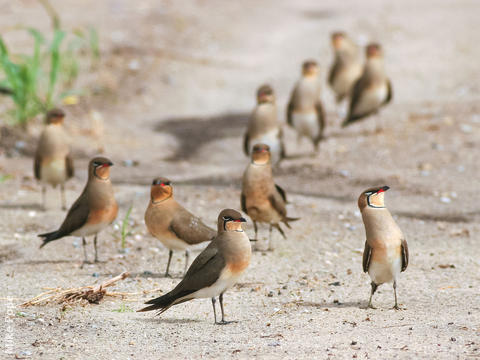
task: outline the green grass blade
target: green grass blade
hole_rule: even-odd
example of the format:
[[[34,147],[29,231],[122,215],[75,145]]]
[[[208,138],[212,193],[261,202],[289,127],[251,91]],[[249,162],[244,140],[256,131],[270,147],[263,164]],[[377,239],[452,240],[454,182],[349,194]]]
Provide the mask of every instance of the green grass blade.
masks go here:
[[[47,95],[46,100],[46,106],[48,109],[52,107],[52,100],[54,91],[58,78],[60,68],[61,60],[60,46],[64,37],[65,37],[65,32],[57,29],[54,34],[54,36],[50,50],[51,63],[50,70],[49,83]]]

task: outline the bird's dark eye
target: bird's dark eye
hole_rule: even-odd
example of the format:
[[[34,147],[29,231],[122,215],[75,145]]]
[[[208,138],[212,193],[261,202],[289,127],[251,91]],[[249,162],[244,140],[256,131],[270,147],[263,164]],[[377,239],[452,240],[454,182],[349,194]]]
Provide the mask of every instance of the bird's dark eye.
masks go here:
[[[165,182],[164,183],[165,186],[170,186],[171,184],[171,182],[169,181],[167,181]]]
[[[96,167],[100,166],[101,164],[99,162],[95,162],[92,164]]]

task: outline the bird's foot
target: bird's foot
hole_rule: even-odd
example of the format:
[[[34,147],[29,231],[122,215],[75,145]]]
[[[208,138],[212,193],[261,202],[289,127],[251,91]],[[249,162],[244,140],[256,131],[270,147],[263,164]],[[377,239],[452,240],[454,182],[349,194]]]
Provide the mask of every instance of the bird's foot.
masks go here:
[[[80,268],[81,269],[83,269],[85,265],[89,265],[94,264],[90,261],[86,260],[84,260],[81,265]]]
[[[234,323],[238,323],[238,321],[228,321],[222,320],[218,322],[215,322],[215,325],[226,325]]]
[[[172,275],[171,276],[168,272],[164,274],[164,277],[167,278],[173,278]]]
[[[103,260],[99,260],[98,258],[94,260],[94,263],[105,263],[108,261]]]
[[[404,310],[406,309],[399,306],[397,304],[395,305],[394,305],[392,309],[397,310]]]
[[[367,309],[372,309],[376,310],[377,308],[372,305],[373,304],[368,304]]]

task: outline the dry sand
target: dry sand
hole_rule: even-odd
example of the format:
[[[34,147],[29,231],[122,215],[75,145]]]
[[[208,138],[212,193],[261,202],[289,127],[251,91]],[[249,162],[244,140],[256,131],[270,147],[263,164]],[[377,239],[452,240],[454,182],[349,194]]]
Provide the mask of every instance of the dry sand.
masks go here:
[[[99,111],[105,122],[105,152],[116,164],[111,173],[121,210],[116,225],[100,234],[100,256],[105,262],[80,268],[82,256],[79,239],[64,238],[39,251],[37,233],[55,229],[66,214],[59,210],[59,192],[49,189],[49,211],[40,212],[41,189],[32,178],[31,140],[23,151],[4,150],[0,157],[0,173],[14,175],[0,186],[0,348],[8,345],[14,354],[2,354],[0,358],[67,359],[240,358],[270,358],[453,359],[480,358],[480,320],[479,173],[480,118],[479,83],[480,3],[476,1],[362,1],[323,2],[313,1],[195,1],[53,1],[66,27],[95,25],[101,34],[102,58],[100,69],[79,79],[80,84],[97,84],[103,91],[86,104],[68,108],[68,123],[74,135],[77,175],[68,185],[67,198],[71,205],[85,184],[87,159],[95,154],[95,141],[82,134],[90,125],[89,111]],[[247,161],[241,150],[241,139],[257,85],[268,81],[276,88],[282,120],[286,101],[303,59],[317,58],[325,75],[332,58],[328,34],[342,28],[363,44],[372,39],[385,45],[387,70],[394,87],[394,102],[376,116],[342,131],[331,91],[324,88],[324,100],[328,115],[327,138],[317,156],[310,158],[311,144],[304,142],[297,146],[294,132],[286,128],[288,158],[274,174],[290,197],[289,214],[302,218],[289,229],[287,241],[275,234],[275,252],[256,252],[242,282],[225,295],[226,318],[238,323],[214,327],[210,299],[198,300],[176,306],[158,318],[152,313],[136,313],[144,301],[171,289],[180,279],[184,258],[176,253],[172,267],[174,279],[162,278],[168,251],[146,233],[143,219],[152,177],[167,176],[175,182],[176,199],[213,226],[219,210],[229,207],[239,208],[240,178]],[[411,263],[399,280],[398,295],[403,311],[392,310],[393,294],[390,285],[381,286],[374,299],[377,310],[365,309],[370,289],[368,276],[361,271],[361,253],[364,241],[363,225],[356,207],[356,197],[365,187],[390,184],[386,203],[408,239]],[[127,298],[105,298],[99,305],[69,306],[54,304],[23,309],[16,306],[50,287],[74,287],[98,283],[127,269],[133,275],[111,290],[141,293]],[[19,23],[48,30],[49,21],[35,1],[0,1],[0,33]],[[118,224],[133,203],[127,254],[120,251]],[[9,30],[5,38],[21,50],[28,45],[27,39]],[[125,167],[124,160],[137,160],[139,166]],[[33,125],[30,139],[37,138],[39,126]],[[261,237],[266,238],[269,229],[261,226]],[[156,288],[162,289],[156,293],[140,294]],[[251,222],[246,230],[253,236]]]

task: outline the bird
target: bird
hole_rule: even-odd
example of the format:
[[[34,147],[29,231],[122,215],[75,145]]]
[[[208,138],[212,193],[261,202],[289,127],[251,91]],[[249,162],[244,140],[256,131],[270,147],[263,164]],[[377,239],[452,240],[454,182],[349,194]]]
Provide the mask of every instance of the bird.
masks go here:
[[[290,229],[289,222],[299,220],[298,218],[293,218],[287,217],[286,205],[287,201],[285,192],[279,185],[275,184],[273,177],[271,163],[271,156],[269,146],[265,144],[256,144],[253,148],[250,164],[247,167],[243,175],[241,198],[241,209],[252,219],[255,232],[255,239],[257,239],[258,231],[257,222],[266,223],[270,224],[269,233],[269,245],[268,250],[272,250],[271,238],[272,228],[275,227],[285,239],[286,236],[279,223],[282,222]]]
[[[384,106],[392,100],[393,94],[392,84],[385,74],[383,52],[381,46],[375,43],[371,43],[366,48],[366,53],[367,59],[361,77],[355,83],[349,95],[349,108],[347,116],[342,124],[342,128],[379,111],[380,107]]]
[[[38,235],[44,242],[39,246],[41,248],[52,241],[68,236],[75,236],[82,237],[82,242],[85,258],[84,263],[88,263],[85,237],[94,235],[95,262],[98,262],[97,241],[97,234],[104,229],[115,220],[118,212],[118,205],[115,199],[113,189],[110,178],[110,168],[113,164],[108,158],[102,157],[96,157],[90,160],[88,168],[88,179],[83,191],[71,207],[58,230]]]
[[[223,294],[236,283],[249,265],[251,257],[251,247],[250,242],[241,225],[246,222],[241,213],[232,209],[223,209],[218,216],[218,231],[216,236],[210,243],[198,256],[193,262],[184,277],[174,289],[164,295],[146,302],[148,306],[137,311],[141,312],[157,310],[159,315],[174,305],[198,298],[211,298],[214,315],[214,323],[221,325],[231,323],[224,320]],[[222,315],[221,321],[217,322],[216,309],[216,299],[218,295]]]
[[[313,143],[315,152],[318,152],[319,144],[323,137],[326,122],[324,109],[320,97],[321,88],[319,78],[319,67],[316,61],[312,60],[308,60],[303,63],[302,68],[302,75],[300,79],[296,84],[291,94],[287,109],[287,123],[297,131],[298,135],[298,142],[303,137],[309,138]]]
[[[46,184],[51,184],[54,188],[60,184],[62,206],[62,210],[66,210],[65,188],[64,184],[70,178],[74,176],[74,167],[69,144],[67,140],[67,136],[63,126],[65,114],[62,109],[51,109],[46,116],[46,125],[40,137],[37,147],[34,160],[34,175],[42,184],[42,192],[43,208],[46,209]]]
[[[372,298],[378,286],[384,283],[393,282],[395,302],[394,308],[399,309],[398,305],[396,287],[397,289],[397,279],[400,273],[406,270],[409,262],[409,255],[407,242],[402,232],[398,226],[387,208],[385,207],[384,198],[385,192],[390,188],[387,186],[369,188],[362,192],[358,199],[358,206],[361,212],[365,228],[366,236],[366,240],[363,255],[363,271],[368,273],[371,279],[371,292],[368,307],[373,309],[372,302]]]
[[[150,201],[145,213],[145,223],[150,233],[155,237],[161,241],[163,245],[169,249],[169,256],[165,276],[169,276],[169,271],[173,250],[185,251],[185,273],[188,265],[189,253],[188,248],[193,245],[212,240],[216,235],[216,231],[206,225],[197,217],[192,214],[188,211],[174,199],[172,183],[169,179],[162,177],[158,177],[153,180],[151,187],[151,192]]]
[[[257,91],[257,104],[252,113],[249,119],[246,132],[244,136],[244,153],[249,156],[254,145],[258,143],[265,143],[270,146],[272,155],[272,162],[275,164],[279,163],[285,156],[285,149],[283,141],[283,133],[281,125],[278,120],[277,114],[277,110],[274,91],[270,85],[261,85]]]
[[[343,32],[334,32],[331,36],[331,40],[335,55],[334,61],[329,71],[328,82],[336,96],[336,102],[339,103],[347,96],[353,85],[360,76],[362,72],[362,65],[357,45]]]

